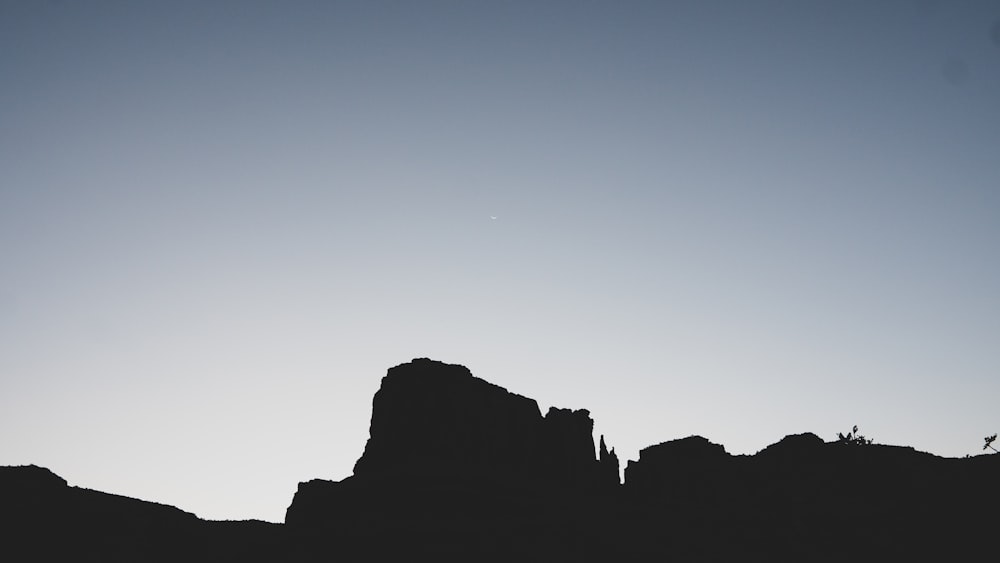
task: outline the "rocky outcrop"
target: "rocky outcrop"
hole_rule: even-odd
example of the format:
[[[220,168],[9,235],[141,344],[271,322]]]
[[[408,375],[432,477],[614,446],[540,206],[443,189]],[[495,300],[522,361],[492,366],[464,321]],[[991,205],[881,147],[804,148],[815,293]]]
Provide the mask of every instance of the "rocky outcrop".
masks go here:
[[[546,511],[546,504],[556,496],[582,499],[602,485],[600,465],[612,463],[608,454],[599,462],[594,452],[593,422],[588,411],[552,408],[543,417],[535,401],[473,376],[467,368],[421,358],[389,369],[374,397],[369,441],[355,466],[353,476],[340,482],[317,480],[301,484],[286,515],[286,524],[308,525],[329,520],[353,519],[387,511],[399,514],[508,514],[520,511]]]
[[[804,433],[786,436],[776,443],[768,446],[756,455],[762,459],[778,461],[791,460],[814,457],[821,452],[826,444],[820,437],[812,433]]]
[[[25,558],[15,557],[9,560],[25,560],[46,561],[82,559],[73,555],[106,553],[109,561],[123,560],[127,554],[140,559],[160,561],[183,557],[198,534],[198,519],[193,515],[169,506],[68,486],[65,480],[46,469],[34,466],[0,467],[0,526],[4,531],[5,555],[9,556],[11,548]],[[143,553],[157,542],[163,542],[164,546],[160,552],[144,557]]]
[[[595,452],[592,432],[594,423],[587,409],[574,410],[552,407],[546,413],[539,436],[536,440],[535,469],[534,479],[549,487],[566,487],[586,490],[597,486],[599,469]]]
[[[362,455],[355,465],[354,475],[361,478],[393,475],[428,476],[474,475],[489,479],[530,472],[531,465],[541,450],[539,439],[543,431],[543,421],[536,402],[473,376],[466,367],[423,359],[390,368],[374,398],[369,439]]]
[[[609,485],[616,486],[620,485],[619,468],[620,468],[619,459],[613,448],[609,451],[605,443],[604,436],[601,434],[599,446],[599,480],[602,485]]]
[[[703,481],[709,478],[713,478],[724,472],[732,458],[721,445],[715,444],[700,436],[692,436],[687,438],[662,443],[639,450],[639,461],[629,461],[625,471],[626,486],[646,492],[668,488],[687,488],[692,481]]]
[[[0,466],[0,491],[13,497],[22,498],[29,497],[33,495],[48,495],[62,491],[68,486],[66,480],[46,468],[33,465],[25,466]]]
[[[0,488],[4,501],[4,517],[20,521],[36,516],[50,521],[54,517],[85,517],[92,522],[103,519],[122,523],[132,527],[154,526],[175,527],[198,521],[194,515],[171,506],[69,486],[66,481],[46,468],[31,465],[0,467]]]
[[[48,469],[32,466],[0,467],[0,527],[3,537],[3,561],[106,561],[111,562],[154,561],[247,561],[252,556],[272,555],[280,533],[278,526],[261,522],[219,523],[205,521],[175,507],[72,486]]]

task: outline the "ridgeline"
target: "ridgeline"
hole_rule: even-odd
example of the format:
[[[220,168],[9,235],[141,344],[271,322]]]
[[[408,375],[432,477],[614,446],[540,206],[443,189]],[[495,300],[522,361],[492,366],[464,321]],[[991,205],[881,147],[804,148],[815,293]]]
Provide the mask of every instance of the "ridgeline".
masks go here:
[[[943,458],[909,448],[845,440],[825,442],[814,434],[790,435],[753,456],[732,456],[721,446],[696,435],[647,447],[625,468],[625,483],[619,483],[619,460],[602,435],[596,452],[589,411],[552,408],[543,416],[536,402],[473,376],[466,367],[421,359],[390,368],[374,398],[369,440],[350,477],[338,482],[318,479],[299,484],[283,523],[206,521],[173,507],[71,486],[47,469],[32,466],[0,467],[0,517],[5,561],[387,561],[403,559],[470,561],[880,561],[889,560],[930,561],[964,559],[994,551],[992,539],[1000,520],[990,498],[1000,470],[1000,455],[983,455],[961,459]]]

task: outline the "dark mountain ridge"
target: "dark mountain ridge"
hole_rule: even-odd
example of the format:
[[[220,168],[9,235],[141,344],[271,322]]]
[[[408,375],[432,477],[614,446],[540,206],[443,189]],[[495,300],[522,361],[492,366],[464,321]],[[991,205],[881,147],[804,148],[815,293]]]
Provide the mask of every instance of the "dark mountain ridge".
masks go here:
[[[909,448],[845,441],[825,442],[814,434],[791,435],[751,456],[735,456],[697,435],[647,447],[625,469],[625,484],[619,483],[618,459],[601,435],[596,453],[589,411],[552,408],[543,416],[536,402],[473,376],[465,367],[420,359],[390,369],[374,398],[369,440],[350,477],[340,481],[314,480],[299,484],[282,525],[259,522],[208,522],[173,507],[72,487],[48,470],[32,466],[0,468],[0,525],[8,553],[22,554],[25,560],[385,561],[399,557],[498,561],[641,560],[870,560],[905,557],[911,560],[932,560],[984,554],[1000,519],[986,506],[1000,470],[1000,456],[984,455],[962,459],[943,458]]]

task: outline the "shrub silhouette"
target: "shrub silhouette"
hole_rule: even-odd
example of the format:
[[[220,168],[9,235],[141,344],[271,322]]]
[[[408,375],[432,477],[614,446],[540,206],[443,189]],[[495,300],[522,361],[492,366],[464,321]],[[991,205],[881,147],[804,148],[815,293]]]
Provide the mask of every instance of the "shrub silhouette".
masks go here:
[[[992,443],[996,440],[998,435],[996,433],[990,436],[984,438],[985,444],[984,442],[983,450],[990,449],[997,453],[1000,453],[997,449],[992,446]]]
[[[858,425],[854,425],[851,432],[847,433],[846,435],[842,433],[838,433],[838,442],[847,445],[868,445],[872,444],[873,440],[865,437],[859,433]]]

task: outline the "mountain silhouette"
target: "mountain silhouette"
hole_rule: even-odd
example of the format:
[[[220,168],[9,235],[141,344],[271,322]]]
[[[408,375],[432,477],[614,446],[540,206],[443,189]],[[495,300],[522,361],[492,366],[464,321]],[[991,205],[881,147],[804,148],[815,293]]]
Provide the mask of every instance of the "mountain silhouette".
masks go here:
[[[0,561],[209,561],[266,560],[284,542],[279,538],[283,526],[257,521],[231,522],[209,522],[171,506],[71,486],[49,470],[32,465],[0,468]]]
[[[338,482],[318,479],[299,484],[282,525],[255,521],[211,522],[169,506],[73,487],[47,469],[31,466],[0,468],[0,520],[6,561],[386,561],[399,559],[472,561],[819,561],[932,560],[969,558],[995,551],[992,537],[1000,521],[993,506],[993,486],[1000,474],[1000,455],[982,455],[961,459],[943,458],[909,448],[843,440],[825,442],[814,434],[790,435],[752,456],[730,455],[723,446],[696,435],[647,447],[625,469],[625,483],[619,483],[619,460],[602,435],[595,452],[592,420],[588,411],[552,408],[543,416],[536,402],[473,376],[467,368],[420,358],[389,370],[373,400],[370,437],[352,475]]]

